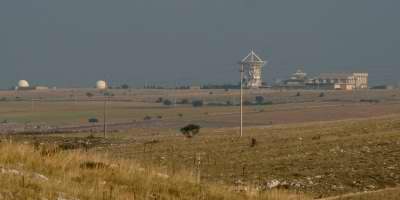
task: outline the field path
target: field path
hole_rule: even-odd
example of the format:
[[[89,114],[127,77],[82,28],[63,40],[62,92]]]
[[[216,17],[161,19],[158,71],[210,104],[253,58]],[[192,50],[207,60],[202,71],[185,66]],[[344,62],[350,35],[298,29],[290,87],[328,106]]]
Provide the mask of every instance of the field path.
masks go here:
[[[372,191],[362,192],[358,192],[345,194],[337,196],[334,196],[325,198],[317,199],[320,200],[341,200],[343,198],[359,197],[360,196],[365,195],[378,193],[385,192],[395,191],[400,190],[400,186],[397,187],[389,188],[388,188]]]

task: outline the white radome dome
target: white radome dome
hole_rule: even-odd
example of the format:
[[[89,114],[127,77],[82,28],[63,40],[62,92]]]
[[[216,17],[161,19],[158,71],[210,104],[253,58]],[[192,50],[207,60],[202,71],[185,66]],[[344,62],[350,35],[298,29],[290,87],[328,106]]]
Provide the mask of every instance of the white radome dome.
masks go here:
[[[100,80],[96,82],[96,89],[106,89],[107,88],[107,84],[106,81],[102,80]]]
[[[30,86],[28,81],[24,80],[20,80],[18,83],[18,87],[21,88],[28,88]]]

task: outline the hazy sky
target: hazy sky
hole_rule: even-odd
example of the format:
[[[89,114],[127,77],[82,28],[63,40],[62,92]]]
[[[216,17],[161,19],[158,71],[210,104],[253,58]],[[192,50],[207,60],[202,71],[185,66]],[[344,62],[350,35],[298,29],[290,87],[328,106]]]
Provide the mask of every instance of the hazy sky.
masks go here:
[[[368,71],[374,84],[386,82],[395,83],[399,82],[400,68],[400,0],[111,0],[0,0],[0,89],[15,85],[18,79],[26,79],[35,84],[41,84],[63,86],[92,86],[97,79],[107,79],[114,84],[126,83],[140,85],[146,82],[163,84],[206,83],[234,83],[238,78],[238,67],[236,63],[252,49],[269,62],[264,69],[264,77],[267,82],[273,82],[275,78],[285,78],[301,64],[309,74],[317,74],[321,72]]]

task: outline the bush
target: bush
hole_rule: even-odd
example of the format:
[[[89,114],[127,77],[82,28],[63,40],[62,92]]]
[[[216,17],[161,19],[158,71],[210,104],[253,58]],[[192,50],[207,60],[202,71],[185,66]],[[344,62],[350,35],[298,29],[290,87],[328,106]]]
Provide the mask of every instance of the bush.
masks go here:
[[[159,97],[156,101],[156,103],[159,103],[163,102],[163,98],[161,97]]]
[[[202,107],[204,104],[205,103],[201,100],[196,100],[192,102],[192,106],[195,107]]]
[[[380,103],[380,100],[376,99],[360,99],[360,102],[371,103]]]
[[[299,92],[297,92],[296,96],[301,96],[301,93]]]
[[[96,118],[89,118],[88,121],[90,123],[97,123],[100,121]]]
[[[255,138],[251,138],[250,143],[250,147],[255,147],[257,143],[257,140]]]
[[[321,92],[319,96],[320,97],[324,97],[325,96],[324,92]]]
[[[123,84],[122,86],[121,84],[121,89],[129,89],[129,85],[127,84]]]
[[[105,92],[103,95],[107,97],[111,97],[115,96],[113,93],[109,92]]]
[[[163,105],[168,106],[172,105],[172,102],[169,100],[167,99],[163,101]]]
[[[145,121],[150,120],[153,118],[150,116],[145,116],[144,119]]]
[[[187,99],[183,99],[178,103],[183,104],[189,104],[189,100]]]
[[[247,100],[245,101],[243,101],[243,105],[253,105],[253,103]]]
[[[256,104],[263,104],[265,99],[264,98],[263,96],[256,96],[255,98]]]
[[[86,96],[90,98],[94,96],[95,95],[90,92],[88,92],[87,91]]]
[[[181,133],[188,138],[191,138],[198,134],[200,131],[200,126],[198,125],[192,124],[190,124],[180,129]]]

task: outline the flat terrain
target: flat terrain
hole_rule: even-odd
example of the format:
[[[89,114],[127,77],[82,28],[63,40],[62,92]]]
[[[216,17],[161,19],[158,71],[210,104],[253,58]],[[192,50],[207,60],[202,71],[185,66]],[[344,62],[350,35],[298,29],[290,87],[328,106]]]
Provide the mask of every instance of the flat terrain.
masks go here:
[[[16,94],[11,92],[0,93],[8,99],[0,102],[0,121],[7,120],[0,126],[4,130],[10,127],[19,127],[26,132],[28,126],[39,124],[66,129],[66,133],[50,134],[16,134],[4,136],[4,138],[29,143],[41,142],[61,145],[84,146],[89,152],[110,154],[114,157],[138,161],[147,166],[156,166],[172,175],[182,170],[191,171],[195,175],[199,172],[203,183],[225,184],[234,187],[251,186],[263,191],[273,188],[287,189],[291,192],[303,192],[315,198],[322,198],[353,193],[396,187],[400,182],[400,98],[400,94],[398,90],[345,92],[337,91],[299,91],[274,91],[268,90],[246,91],[248,101],[254,101],[256,96],[263,96],[268,103],[264,105],[245,105],[244,125],[244,137],[238,137],[239,107],[235,105],[237,101],[237,91],[211,90],[186,90],[180,91],[150,90],[111,90],[114,96],[109,98],[107,105],[107,119],[109,131],[106,139],[102,138],[102,120],[104,104],[104,97],[99,93],[92,97],[84,96],[88,91],[92,93],[98,92],[92,90],[74,91],[75,97],[71,97],[69,91],[49,91],[45,94],[30,92],[19,94],[20,98],[14,100]],[[166,106],[156,102],[159,97],[174,101],[203,99],[206,105],[195,109],[189,104],[181,104]],[[179,128],[192,122],[202,126],[200,133],[192,139],[186,138],[179,132]],[[354,197],[344,197],[341,199],[379,199],[383,194],[384,199],[397,199],[392,193],[382,192]],[[91,117],[99,118],[100,123],[91,125],[86,120]],[[41,101],[28,100],[34,96],[40,96]],[[74,128],[79,133],[68,133]],[[230,105],[222,105],[227,101],[231,101]],[[146,115],[152,119],[145,119]]]
[[[17,130],[25,129],[38,124],[44,127],[48,126],[62,128],[69,127],[88,127],[96,130],[96,124],[88,124],[88,118],[96,118],[103,122],[104,101],[107,97],[107,120],[110,130],[126,130],[130,128],[150,128],[154,127],[171,128],[178,128],[190,122],[194,122],[204,127],[214,128],[237,127],[239,118],[238,95],[237,90],[144,90],[112,90],[105,93],[114,95],[106,97],[97,90],[51,90],[49,91],[6,91],[0,92],[0,122],[7,122],[12,129],[14,124]],[[244,126],[259,126],[318,121],[327,121],[388,115],[400,113],[400,96],[397,90],[379,91],[359,91],[353,92],[331,91],[285,91],[258,90],[254,91],[246,91],[246,101],[254,102],[256,96],[263,96],[267,105],[259,105],[245,106]],[[190,103],[194,100],[203,100],[208,106],[193,108]],[[174,104],[166,106],[156,100],[160,98],[170,100]],[[188,103],[178,104],[185,99]],[[86,96],[87,92],[94,96]],[[4,123],[3,131],[7,129]],[[101,124],[97,128],[102,128]],[[324,96],[320,97],[322,92]]]

